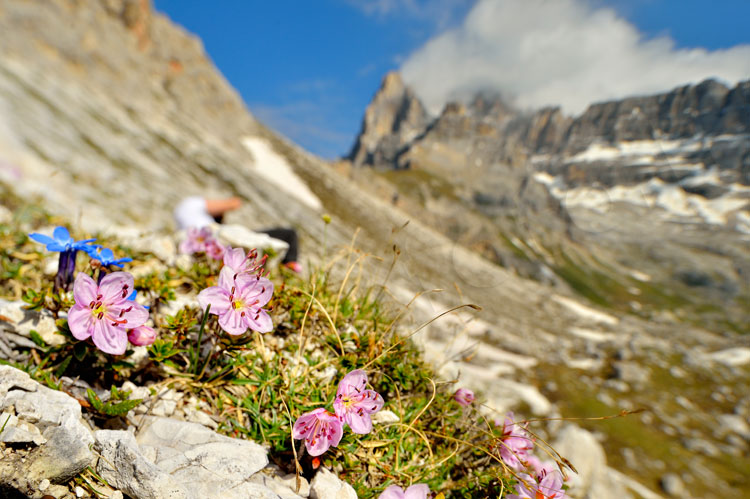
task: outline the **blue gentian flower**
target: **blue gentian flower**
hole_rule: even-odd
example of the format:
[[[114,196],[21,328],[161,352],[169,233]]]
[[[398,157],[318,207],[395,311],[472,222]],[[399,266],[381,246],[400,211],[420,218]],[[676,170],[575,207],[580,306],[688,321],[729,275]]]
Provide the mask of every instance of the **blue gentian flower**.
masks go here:
[[[102,247],[99,245],[89,245],[85,250],[88,255],[92,258],[100,261],[103,267],[116,266],[122,268],[124,263],[131,262],[132,258],[127,257],[119,259],[115,259],[112,249]]]
[[[53,234],[53,238],[39,233],[32,233],[28,236],[33,240],[42,244],[45,244],[48,251],[60,252],[57,274],[54,281],[55,288],[59,290],[63,289],[67,291],[73,280],[77,251],[82,250],[87,251],[92,246],[88,244],[96,239],[89,239],[76,241],[71,237],[69,232],[65,227],[59,226],[54,229]]]
[[[90,247],[89,243],[96,239],[88,239],[79,241],[75,241],[70,235],[68,230],[64,227],[60,226],[54,229],[53,234],[53,238],[39,233],[32,233],[28,236],[33,240],[42,244],[46,244],[46,249],[49,251],[60,252],[74,250],[86,250],[86,248]]]

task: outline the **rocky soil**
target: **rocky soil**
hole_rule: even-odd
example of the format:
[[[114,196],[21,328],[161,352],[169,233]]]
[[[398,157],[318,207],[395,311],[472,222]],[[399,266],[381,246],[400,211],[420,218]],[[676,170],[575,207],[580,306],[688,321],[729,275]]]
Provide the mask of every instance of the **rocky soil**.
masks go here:
[[[479,313],[462,312],[443,317],[415,336],[446,376],[460,375],[460,382],[482,391],[487,406],[500,413],[511,408],[525,416],[553,419],[536,423],[539,434],[557,442],[583,474],[577,497],[653,497],[653,489],[676,496],[747,497],[750,442],[745,423],[749,416],[750,341],[730,329],[708,329],[668,307],[649,306],[647,314],[591,302],[560,276],[559,257],[547,241],[563,240],[562,233],[580,230],[553,193],[529,182],[536,169],[508,182],[508,209],[532,215],[515,219],[507,248],[516,261],[527,261],[529,275],[549,277],[531,281],[473,251],[455,235],[430,228],[389,196],[384,199],[259,124],[207,59],[199,41],[149,9],[147,2],[120,0],[84,4],[59,0],[40,5],[19,1],[4,2],[0,9],[0,174],[3,195],[33,199],[90,231],[112,231],[170,255],[171,209],[184,194],[238,195],[247,203],[227,220],[248,225],[293,224],[302,231],[304,258],[322,262],[337,249],[349,245],[357,229],[356,243],[373,285],[387,284],[383,295],[407,308],[415,326],[462,302],[482,306]],[[120,449],[135,458],[145,456],[154,475],[173,469],[154,457],[153,445],[142,437],[95,432],[91,437],[102,453]],[[259,158],[270,157],[286,163],[322,204],[312,209],[308,196],[283,190],[259,173]],[[650,284],[648,271],[631,261],[616,264],[617,275],[631,274],[616,287],[634,302],[649,293],[668,296],[669,291]],[[585,243],[578,241],[566,270],[587,283],[612,270],[609,257],[594,273]],[[567,429],[555,417],[602,417],[642,408],[646,411],[620,419],[575,421],[594,433],[577,434],[580,428]],[[398,104],[393,106],[415,123],[422,119],[419,106]],[[421,211],[440,214],[441,200],[432,205],[415,203]],[[14,406],[19,426],[38,439]],[[586,210],[592,224],[608,220]],[[397,128],[411,136],[418,125]],[[333,217],[327,226],[320,218],[324,211]],[[519,196],[521,189],[532,189],[534,196]],[[36,393],[18,386],[7,389]],[[47,428],[36,428],[44,439]]]

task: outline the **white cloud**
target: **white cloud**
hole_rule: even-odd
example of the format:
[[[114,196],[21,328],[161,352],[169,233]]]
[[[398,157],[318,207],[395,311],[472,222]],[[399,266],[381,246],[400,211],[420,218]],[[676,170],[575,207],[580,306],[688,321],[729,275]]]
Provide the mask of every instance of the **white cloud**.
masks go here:
[[[367,15],[385,19],[396,17],[405,17],[427,22],[437,28],[442,29],[453,23],[457,19],[457,15],[465,11],[475,0],[344,0],[349,4],[359,9]]]
[[[525,108],[560,104],[567,113],[579,113],[592,102],[634,95],[661,92],[686,83],[696,83],[711,76],[732,84],[750,77],[750,45],[741,45],[725,50],[677,49],[669,36],[646,40],[633,25],[608,8],[595,8],[585,0],[479,0],[462,24],[435,37],[408,57],[401,69],[405,81],[412,86],[432,112],[438,112],[446,101],[467,96],[479,90],[495,89]]]

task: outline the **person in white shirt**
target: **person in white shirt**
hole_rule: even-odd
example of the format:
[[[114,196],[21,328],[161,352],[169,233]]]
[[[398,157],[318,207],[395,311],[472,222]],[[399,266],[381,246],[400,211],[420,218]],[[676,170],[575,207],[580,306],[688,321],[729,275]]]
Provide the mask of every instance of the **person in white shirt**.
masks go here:
[[[235,210],[241,207],[242,203],[241,199],[237,197],[218,199],[208,199],[198,196],[191,196],[184,199],[175,207],[174,216],[177,225],[180,230],[185,230],[192,227],[201,228],[222,223],[224,214],[229,211]],[[277,227],[258,231],[272,237],[285,242],[289,245],[281,263],[297,273],[301,273],[301,265],[297,262],[299,247],[298,237],[295,229]]]

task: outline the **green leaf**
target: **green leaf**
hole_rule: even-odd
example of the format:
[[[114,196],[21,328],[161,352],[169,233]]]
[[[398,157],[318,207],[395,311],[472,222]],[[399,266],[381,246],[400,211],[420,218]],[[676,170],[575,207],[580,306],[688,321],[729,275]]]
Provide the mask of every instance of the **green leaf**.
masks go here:
[[[73,349],[73,353],[76,359],[80,362],[85,358],[88,353],[88,345],[84,342],[80,341],[75,344]]]
[[[63,375],[68,366],[72,360],[73,356],[67,356],[63,362],[59,365],[55,371],[55,375],[58,379],[59,378]]]
[[[36,330],[30,330],[30,337],[33,342],[38,346],[45,348],[47,345],[46,343]]]
[[[103,403],[92,389],[88,388],[87,391],[87,396],[90,403],[93,408],[98,412],[102,412],[103,407]]]

